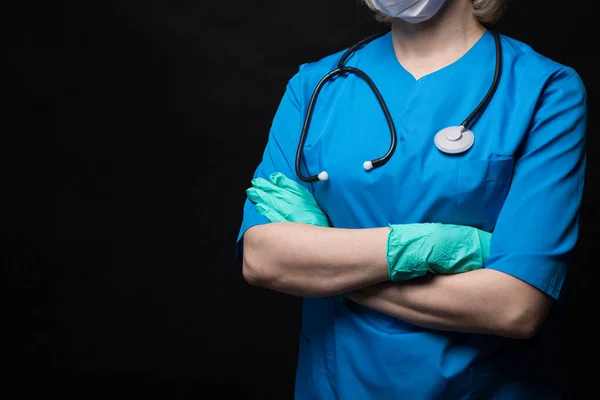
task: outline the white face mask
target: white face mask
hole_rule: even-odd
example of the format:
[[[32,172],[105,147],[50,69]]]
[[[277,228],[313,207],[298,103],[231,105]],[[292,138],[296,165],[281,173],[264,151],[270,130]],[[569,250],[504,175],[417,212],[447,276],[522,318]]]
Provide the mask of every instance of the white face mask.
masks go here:
[[[409,23],[418,23],[423,22],[433,17],[441,8],[444,4],[446,0],[372,0],[375,9],[389,16],[400,18]]]

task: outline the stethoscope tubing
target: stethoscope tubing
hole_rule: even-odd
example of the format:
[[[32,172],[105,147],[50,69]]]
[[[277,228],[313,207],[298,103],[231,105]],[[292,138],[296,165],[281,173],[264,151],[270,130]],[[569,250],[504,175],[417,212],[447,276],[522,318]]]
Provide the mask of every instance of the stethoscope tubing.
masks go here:
[[[302,171],[303,149],[305,145],[318,97],[325,85],[337,76],[347,74],[354,74],[366,82],[375,95],[381,107],[390,130],[391,141],[389,149],[384,156],[365,163],[364,169],[368,171],[386,164],[392,157],[397,147],[398,139],[397,131],[388,107],[381,93],[371,78],[363,71],[357,68],[345,65],[349,58],[358,50],[374,40],[389,32],[381,32],[362,40],[347,50],[338,62],[337,68],[324,76],[317,85],[310,99],[302,129],[296,154],[295,163],[296,173],[300,180],[309,183],[327,179],[328,175],[324,172],[310,176],[305,176]],[[496,48],[496,66],[492,83],[488,91],[482,100],[466,119],[461,124],[459,128],[463,131],[469,128],[478,117],[482,115],[484,109],[493,97],[499,85],[502,72],[502,50],[499,36],[496,32],[492,32]]]

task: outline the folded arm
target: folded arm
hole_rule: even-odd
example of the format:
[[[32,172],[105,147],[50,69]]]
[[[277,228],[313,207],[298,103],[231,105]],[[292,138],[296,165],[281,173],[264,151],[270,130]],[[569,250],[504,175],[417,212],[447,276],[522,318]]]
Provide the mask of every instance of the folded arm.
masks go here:
[[[536,288],[520,280],[496,270],[484,269],[456,275],[437,275],[399,284],[385,283],[366,288],[346,295],[350,300],[380,312],[425,328],[440,330],[496,335],[515,338],[527,338],[532,336],[544,321],[552,304],[552,298]]]
[[[386,255],[387,239],[390,228],[364,229],[354,230],[318,227],[299,223],[275,223],[252,227],[244,234],[243,272],[245,279],[252,284],[290,294],[307,297],[326,297],[348,292],[389,280]]]
[[[248,230],[245,237],[243,268],[245,278],[252,284],[282,292],[305,297],[322,297],[355,291],[347,295],[349,299],[368,307],[417,325],[434,329],[494,334],[512,337],[527,337],[534,333],[544,319],[552,302],[551,298],[539,290],[516,278],[494,270],[481,270],[455,275],[436,276],[398,284],[389,282],[386,255],[387,237],[390,228],[354,230],[316,227],[302,224],[282,223],[257,226]]]

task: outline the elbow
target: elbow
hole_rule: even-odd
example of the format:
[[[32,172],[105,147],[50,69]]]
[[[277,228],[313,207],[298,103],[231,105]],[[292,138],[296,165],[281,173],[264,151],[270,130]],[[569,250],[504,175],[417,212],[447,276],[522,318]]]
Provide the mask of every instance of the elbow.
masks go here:
[[[242,264],[242,273],[246,282],[253,286],[263,287],[267,288],[271,286],[269,283],[274,281],[274,268],[270,267],[261,245],[262,241],[260,233],[255,229],[251,228],[244,234],[244,248]]]
[[[248,283],[253,286],[261,286],[260,282],[263,281],[262,280],[256,269],[244,252],[242,267],[242,272],[244,280]]]
[[[528,321],[517,321],[511,322],[502,328],[503,336],[514,339],[524,340],[532,338],[536,334],[538,330],[541,325],[534,322]]]
[[[260,268],[259,266],[252,257],[247,256],[244,253],[242,268],[242,273],[245,281],[249,284],[253,286],[262,287],[269,287],[269,282],[273,279],[270,279],[266,269],[264,268]]]
[[[510,338],[524,340],[532,338],[536,335],[546,319],[552,301],[548,301],[541,305],[523,305],[523,303],[515,306],[510,310],[506,312],[507,317],[505,319],[502,327],[503,335]]]

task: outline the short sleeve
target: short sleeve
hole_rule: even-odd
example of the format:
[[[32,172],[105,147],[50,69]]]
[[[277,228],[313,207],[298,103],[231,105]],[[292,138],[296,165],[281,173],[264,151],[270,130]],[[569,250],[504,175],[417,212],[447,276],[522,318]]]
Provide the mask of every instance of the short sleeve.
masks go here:
[[[587,99],[584,85],[575,71],[569,68],[564,68],[553,76],[547,83],[538,102],[538,106],[516,162],[511,187],[499,216],[491,241],[491,253],[485,267],[503,272],[525,281],[554,298],[558,300],[566,276],[570,255],[578,240],[579,226],[579,214],[583,192],[586,157]]]
[[[262,160],[254,174],[254,178],[260,177],[268,180],[272,173],[279,172],[308,188],[307,184],[298,179],[295,170],[295,158],[300,137],[303,120],[301,103],[299,98],[300,90],[300,71],[288,82],[285,93],[275,114]],[[248,229],[254,226],[270,223],[267,219],[256,212],[254,204],[246,198],[243,210],[243,218],[237,241],[237,248],[236,255],[240,262],[243,256],[243,236]]]

